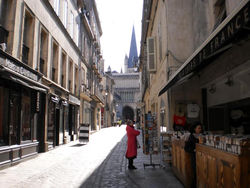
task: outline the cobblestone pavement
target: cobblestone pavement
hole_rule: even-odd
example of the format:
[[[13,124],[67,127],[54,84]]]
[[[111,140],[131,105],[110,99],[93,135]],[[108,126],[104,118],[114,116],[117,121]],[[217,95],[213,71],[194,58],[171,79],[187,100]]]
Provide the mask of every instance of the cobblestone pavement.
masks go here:
[[[149,166],[144,169],[144,164],[150,164],[150,155],[144,155],[142,149],[139,149],[137,158],[134,160],[134,164],[137,168],[137,170],[127,170],[128,160],[124,157],[126,150],[126,144],[127,138],[125,135],[122,140],[116,146],[111,152],[102,164],[94,172],[81,186],[81,188],[101,188],[105,187],[114,188],[182,188],[183,186],[173,174],[171,168],[166,166],[165,168],[155,167]],[[160,155],[153,155],[153,163],[160,164]],[[140,134],[138,140],[142,147],[142,137]]]
[[[0,170],[0,187],[41,188],[54,187],[58,188],[63,187],[75,187],[100,188],[111,187],[120,188],[127,187],[131,188],[136,187],[154,188],[163,187],[173,188],[183,187],[173,174],[170,168],[168,167],[164,169],[158,167],[154,168],[150,167],[143,168],[143,163],[149,163],[149,156],[144,155],[141,148],[138,152],[138,157],[134,161],[135,166],[137,166],[138,170],[127,170],[127,161],[125,157],[126,143],[126,137],[125,124],[124,126],[107,128],[101,130],[91,135],[90,142],[86,145],[79,144],[78,142],[72,142],[66,145],[61,146],[51,151],[40,154],[35,158],[6,169]],[[159,161],[159,156],[153,156],[153,161],[158,164]],[[141,141],[141,137],[137,139]]]

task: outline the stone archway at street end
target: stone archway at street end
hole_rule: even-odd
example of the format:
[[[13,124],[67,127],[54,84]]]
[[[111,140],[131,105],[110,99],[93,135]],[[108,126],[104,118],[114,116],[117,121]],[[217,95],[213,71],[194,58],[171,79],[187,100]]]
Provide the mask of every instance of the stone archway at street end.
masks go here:
[[[125,122],[128,118],[129,119],[133,121],[134,119],[134,112],[133,108],[132,108],[129,106],[125,106],[124,108],[123,106],[122,113],[122,117]]]

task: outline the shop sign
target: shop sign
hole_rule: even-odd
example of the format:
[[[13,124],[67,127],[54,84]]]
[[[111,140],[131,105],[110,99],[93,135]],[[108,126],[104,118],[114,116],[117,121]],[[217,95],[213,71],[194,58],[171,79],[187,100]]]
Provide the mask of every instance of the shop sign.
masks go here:
[[[30,71],[26,69],[26,68],[16,64],[10,60],[8,59],[4,60],[6,61],[0,61],[0,63],[1,65],[6,67],[22,75],[35,81],[38,81],[38,76]]]
[[[80,100],[77,98],[71,95],[69,95],[69,102],[79,105],[80,105]]]
[[[215,53],[231,40],[239,31],[245,27],[248,27],[250,20],[250,4],[249,2],[228,22],[226,26],[224,26],[222,30],[217,34],[215,36],[195,57],[190,61],[184,69],[180,72],[176,78],[178,80],[185,76],[186,75],[192,72],[199,66],[203,63],[205,63],[205,60]]]

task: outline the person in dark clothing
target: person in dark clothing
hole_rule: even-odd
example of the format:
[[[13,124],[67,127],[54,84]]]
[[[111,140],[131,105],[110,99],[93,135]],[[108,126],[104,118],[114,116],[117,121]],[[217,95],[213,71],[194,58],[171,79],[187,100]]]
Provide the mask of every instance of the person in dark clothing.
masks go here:
[[[191,187],[194,188],[196,187],[196,152],[196,143],[200,142],[199,141],[198,137],[201,132],[201,124],[200,122],[196,122],[191,126],[190,131],[190,135],[187,142],[185,144],[185,148],[184,146],[185,151],[191,154],[191,166],[193,170],[194,174],[194,179],[193,179]]]

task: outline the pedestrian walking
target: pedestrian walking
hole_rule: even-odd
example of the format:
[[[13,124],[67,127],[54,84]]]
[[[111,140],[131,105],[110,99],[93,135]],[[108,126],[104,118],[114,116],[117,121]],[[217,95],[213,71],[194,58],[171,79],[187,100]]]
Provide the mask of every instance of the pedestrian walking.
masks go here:
[[[140,134],[140,132],[134,129],[133,122],[130,120],[128,120],[127,123],[126,132],[127,130],[127,145],[126,158],[127,158],[129,162],[128,169],[138,169],[133,165],[133,161],[137,156],[137,141],[136,137]]]

